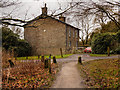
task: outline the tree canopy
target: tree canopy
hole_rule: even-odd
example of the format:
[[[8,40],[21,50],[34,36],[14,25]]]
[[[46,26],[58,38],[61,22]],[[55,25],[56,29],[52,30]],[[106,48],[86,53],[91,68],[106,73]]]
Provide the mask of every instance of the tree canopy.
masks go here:
[[[3,27],[1,28],[2,32],[2,45],[4,49],[5,47],[5,49],[10,51],[14,50],[14,53],[18,55],[19,56],[23,56],[30,55],[31,51],[31,47],[30,46],[26,41],[19,38],[19,35],[18,35],[14,33],[13,32],[10,28],[6,27]]]

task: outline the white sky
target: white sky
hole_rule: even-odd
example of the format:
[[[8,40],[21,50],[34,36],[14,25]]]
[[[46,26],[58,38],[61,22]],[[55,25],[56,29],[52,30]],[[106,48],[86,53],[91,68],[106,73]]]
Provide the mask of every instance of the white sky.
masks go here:
[[[8,7],[8,8],[2,10],[3,13],[8,12],[6,13],[10,13],[14,8],[14,12],[12,14],[13,19],[14,18],[23,19],[24,21],[26,12],[27,12],[27,18],[25,19],[29,20],[32,19],[36,17],[42,13],[41,11],[41,7],[44,7],[44,4],[47,3],[48,10],[48,14],[50,14],[52,9],[52,11],[53,11],[59,8],[59,4],[58,3],[59,1],[62,6],[62,9],[66,7],[67,6],[67,2],[72,1],[70,0],[18,0],[22,2],[19,6]],[[71,23],[72,25],[77,26],[75,23]],[[81,1],[79,0],[73,0],[74,2],[77,1]],[[117,1],[119,0],[110,0],[112,1]],[[83,0],[86,1],[90,1],[88,0]],[[92,1],[96,1],[98,0],[94,0]],[[107,0],[109,1],[111,1],[109,0]]]

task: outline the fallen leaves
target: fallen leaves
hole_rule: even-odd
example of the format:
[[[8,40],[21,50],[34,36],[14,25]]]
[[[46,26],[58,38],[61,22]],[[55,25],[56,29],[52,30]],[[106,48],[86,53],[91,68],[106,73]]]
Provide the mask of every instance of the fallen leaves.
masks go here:
[[[15,81],[11,80],[10,79],[8,83],[6,77],[6,71],[7,70],[3,69],[3,74],[2,87],[5,88],[28,88],[26,87],[33,88],[38,88],[47,87],[51,84],[51,80],[52,82],[54,78],[56,73],[56,68],[59,66],[56,64],[52,64],[51,66],[52,70],[52,74],[49,73],[49,69],[44,69],[44,64],[40,62],[36,63],[32,62],[25,62],[23,63],[18,63],[15,67],[11,69],[10,74],[13,77],[15,77]]]
[[[120,69],[118,67],[118,61],[119,63],[118,59],[107,59],[103,60],[98,60],[87,62],[86,61],[83,65],[79,66],[80,69],[83,74],[82,77],[83,75],[85,79],[86,77],[87,82],[86,83],[89,87],[98,88],[118,88],[120,86],[119,81],[119,75],[118,73]]]

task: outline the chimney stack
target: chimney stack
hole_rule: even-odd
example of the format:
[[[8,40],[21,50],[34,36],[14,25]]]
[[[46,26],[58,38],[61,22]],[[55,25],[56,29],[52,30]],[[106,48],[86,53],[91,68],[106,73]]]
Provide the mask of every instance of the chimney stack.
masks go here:
[[[42,15],[47,15],[47,9],[46,4],[45,2],[45,7],[42,8]]]
[[[62,14],[59,18],[60,21],[65,22],[66,17],[63,17]]]

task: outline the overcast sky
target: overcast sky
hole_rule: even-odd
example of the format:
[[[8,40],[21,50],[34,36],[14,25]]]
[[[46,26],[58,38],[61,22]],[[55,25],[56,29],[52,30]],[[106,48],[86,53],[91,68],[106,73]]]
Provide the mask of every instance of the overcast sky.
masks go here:
[[[72,0],[20,0],[18,1],[23,2],[19,5],[15,6],[6,8],[2,10],[3,16],[5,12],[6,13],[11,13],[12,11],[12,17],[15,18],[23,19],[24,21],[24,19],[29,20],[34,18],[38,16],[42,13],[41,10],[42,7],[44,7],[44,4],[47,3],[48,10],[48,14],[51,14],[51,11],[57,10],[60,6],[59,7],[59,2],[61,6],[62,4],[62,9],[65,9],[67,7],[68,3],[69,2]],[[77,26],[75,23],[69,23],[72,25]],[[79,0],[73,0],[74,2],[77,1],[81,1]],[[117,1],[119,0],[110,0],[112,1]],[[25,16],[27,12],[27,16],[25,18]],[[91,1],[89,0],[83,0],[86,1]],[[58,11],[57,13],[61,12],[62,11]],[[92,0],[95,1],[99,1],[97,0]],[[107,0],[109,1],[111,1],[109,0]]]
[[[12,9],[14,12],[12,12],[12,17],[15,18],[25,19],[26,12],[27,14],[26,18],[27,20],[32,19],[41,14],[42,12],[41,13],[41,8],[44,7],[44,4],[47,3],[48,10],[48,14],[51,14],[51,10],[52,11],[56,10],[60,7],[58,3],[59,2],[61,6],[62,4],[62,9],[66,8],[68,4],[67,2],[69,2],[72,0],[20,0],[18,1],[23,2],[19,5],[15,6],[6,8],[2,10],[3,14],[7,12],[7,13],[11,13]],[[74,2],[77,1],[81,1],[79,0],[73,0]],[[57,12],[55,13],[58,13],[60,12],[60,10]],[[83,0],[86,1],[91,1],[89,0]],[[117,0],[111,0],[114,1],[119,1]],[[99,1],[97,0],[92,0],[95,1]]]

